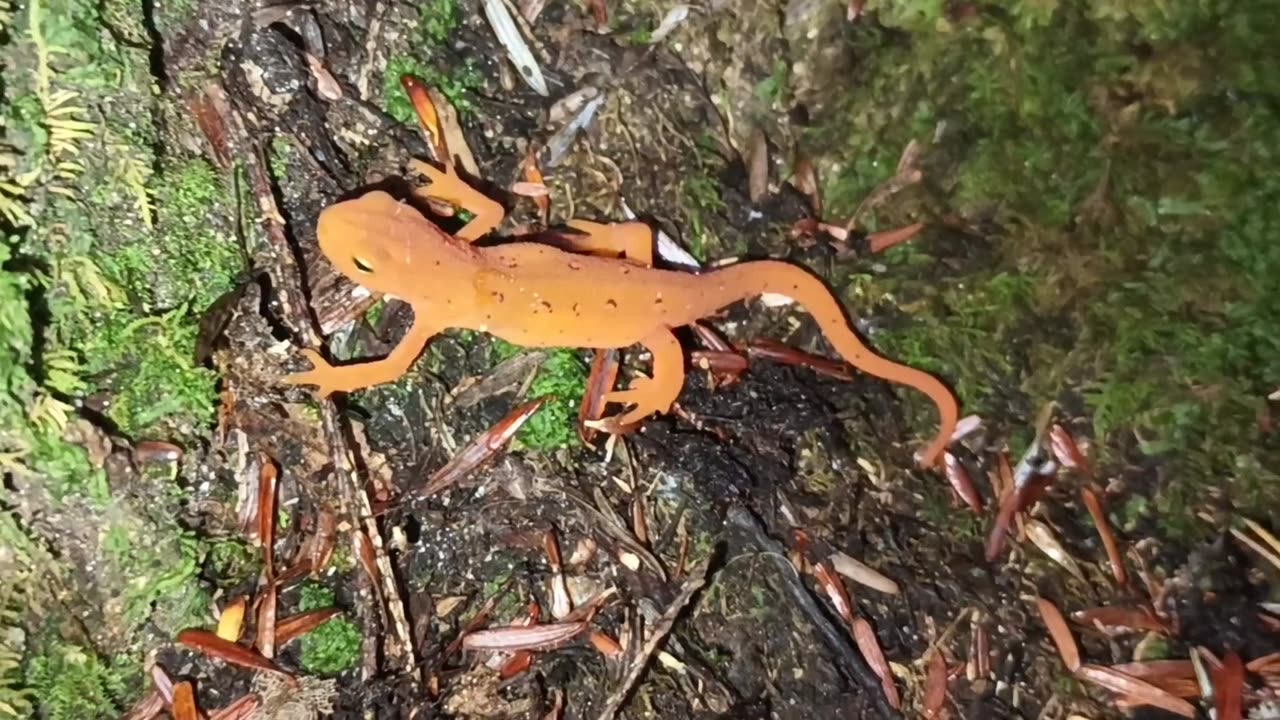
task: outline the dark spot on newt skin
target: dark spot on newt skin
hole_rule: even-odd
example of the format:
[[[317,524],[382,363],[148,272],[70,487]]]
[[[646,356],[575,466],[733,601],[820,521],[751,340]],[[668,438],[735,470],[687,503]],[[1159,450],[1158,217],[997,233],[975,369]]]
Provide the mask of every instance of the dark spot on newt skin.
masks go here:
[[[568,266],[570,270],[580,270],[582,266],[579,262],[575,261],[569,261]]]
[[[580,303],[574,303],[571,308],[572,312],[576,315],[580,315]]]
[[[551,303],[545,300],[539,300],[539,304],[543,307],[549,312],[552,312],[553,310]]]
[[[663,299],[660,297],[656,297],[655,300],[655,305],[659,305],[663,303]]]
[[[504,302],[505,298],[502,292],[497,291],[493,291],[491,294],[494,299],[499,303]]]
[[[617,302],[613,299],[609,299],[606,301],[606,305],[611,308],[616,309],[618,306]]]

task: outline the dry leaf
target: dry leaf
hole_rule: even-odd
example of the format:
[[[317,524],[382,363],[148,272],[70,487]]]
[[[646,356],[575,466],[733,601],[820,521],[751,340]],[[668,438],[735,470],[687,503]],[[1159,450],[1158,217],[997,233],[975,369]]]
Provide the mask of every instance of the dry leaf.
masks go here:
[[[1037,598],[1037,607],[1054,643],[1067,668],[1074,673],[1082,666],[1078,647],[1062,614],[1052,602],[1043,598]]]
[[[1150,705],[1184,717],[1193,719],[1197,716],[1194,706],[1189,702],[1173,695],[1151,684],[1107,667],[1094,665],[1082,665],[1074,672],[1077,677],[1107,689],[1119,695],[1128,703],[1134,705]]]
[[[836,572],[860,584],[887,594],[896,595],[900,593],[900,588],[896,582],[843,552],[836,551],[828,559],[831,565]]]

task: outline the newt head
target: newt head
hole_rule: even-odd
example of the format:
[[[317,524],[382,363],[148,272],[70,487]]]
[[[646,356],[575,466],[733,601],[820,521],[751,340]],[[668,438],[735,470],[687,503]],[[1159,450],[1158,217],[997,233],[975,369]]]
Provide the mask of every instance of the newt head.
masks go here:
[[[324,255],[337,269],[357,284],[374,292],[402,298],[413,288],[421,285],[424,267],[439,266],[443,258],[451,256],[449,243],[434,243],[432,239],[449,237],[412,207],[401,203],[387,193],[379,190],[325,208],[317,219],[317,241]]]

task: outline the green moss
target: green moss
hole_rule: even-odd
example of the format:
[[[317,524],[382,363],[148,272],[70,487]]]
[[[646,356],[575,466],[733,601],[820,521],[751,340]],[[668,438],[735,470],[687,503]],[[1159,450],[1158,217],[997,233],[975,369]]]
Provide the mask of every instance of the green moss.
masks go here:
[[[578,411],[583,398],[589,369],[574,349],[558,348],[549,351],[547,357],[530,386],[529,395],[530,400],[546,397],[550,398],[521,428],[516,437],[516,446],[546,452],[577,445],[579,441],[576,429]],[[491,349],[496,363],[505,360],[523,351],[518,347],[495,338]]]
[[[442,59],[449,41],[461,25],[461,11],[457,0],[429,0],[420,7],[418,21],[413,29],[405,54],[391,57],[384,73],[384,103],[389,114],[402,123],[418,123],[412,105],[400,82],[400,76],[411,73],[428,86],[437,90],[450,102],[460,115],[467,116],[474,114],[475,107],[472,95],[483,86],[483,75],[471,57],[462,57],[453,62]]]
[[[172,524],[157,520],[146,522],[131,520],[110,526],[105,531],[101,544],[102,555],[106,559],[108,576],[122,578],[125,588],[121,597],[124,606],[125,622],[136,625],[149,618],[164,630],[176,632],[183,628],[201,624],[208,611],[208,596],[200,587],[197,576],[208,549],[195,535]]]
[[[294,148],[292,143],[287,137],[278,135],[272,138],[270,149],[269,162],[272,175],[277,181],[281,181],[288,177],[290,160],[294,157]]]
[[[108,663],[79,647],[63,644],[55,644],[44,654],[31,660],[28,667],[26,681],[38,703],[38,716],[50,720],[94,720],[120,717],[123,713],[131,694],[131,686],[141,675],[140,663],[132,659],[119,657]]]
[[[1158,487],[1149,506],[1170,534],[1187,537],[1205,486],[1218,486],[1241,507],[1262,507],[1280,500],[1275,448],[1257,434],[1256,417],[1280,367],[1280,249],[1272,237],[1280,222],[1280,183],[1270,171],[1280,146],[1280,81],[1255,61],[1280,35],[1258,9],[1225,1],[1153,8],[1103,0],[1082,4],[1016,2],[957,24],[935,0],[892,3],[874,0],[867,5],[888,29],[865,23],[853,28],[850,41],[863,60],[833,123],[817,130],[810,140],[841,149],[844,170],[825,192],[834,217],[845,216],[893,173],[900,153],[911,139],[923,144],[927,185],[907,190],[860,220],[870,228],[899,226],[924,213],[989,218],[989,239],[923,237],[884,256],[890,271],[857,289],[883,288],[911,314],[911,321],[885,330],[875,340],[888,354],[940,373],[955,385],[967,409],[994,416],[1028,418],[1046,401],[1081,396],[1093,421],[1099,459],[1105,463],[1133,450],[1170,461],[1169,485]],[[938,144],[929,145],[941,123],[946,123]],[[878,302],[864,294],[855,302]]]
[[[302,636],[301,641],[302,649],[301,660],[303,668],[312,673],[324,675],[338,673],[355,666],[361,656],[361,637],[359,629],[355,624],[342,617],[336,617]],[[335,594],[326,587],[313,583],[307,583],[302,586],[298,612],[334,607]]]
[[[445,44],[457,29],[461,21],[461,15],[457,0],[429,0],[420,6],[417,30],[423,40],[435,47]]]
[[[463,61],[456,67],[444,69],[411,56],[396,56],[389,61],[384,76],[383,89],[385,106],[388,113],[400,122],[418,125],[417,116],[400,80],[402,75],[411,74],[428,86],[438,90],[463,117],[474,115],[476,108],[471,96],[483,86],[483,74],[470,58]]]
[[[233,235],[217,227],[229,221],[233,198],[215,169],[205,160],[197,158],[169,163],[158,178],[156,196],[158,223],[156,235],[167,240],[162,246],[155,246],[153,237],[124,238],[103,262],[104,269],[111,278],[122,284],[145,311],[167,310],[184,303],[203,308],[229,289],[235,276],[245,266],[242,253]]]
[[[15,718],[31,716],[36,699],[31,689],[26,686],[22,670],[22,662],[25,651],[25,633],[22,629],[20,620],[23,612],[24,588],[18,584],[30,582],[30,578],[25,572],[19,577],[13,577],[19,574],[11,564],[7,571],[10,575],[8,587],[0,588],[0,717]],[[8,516],[0,517],[0,523],[12,525],[12,521]],[[8,528],[0,527],[0,534]]]
[[[261,554],[241,538],[224,538],[210,545],[208,559],[210,573],[226,585],[236,585],[247,580],[259,571]]]

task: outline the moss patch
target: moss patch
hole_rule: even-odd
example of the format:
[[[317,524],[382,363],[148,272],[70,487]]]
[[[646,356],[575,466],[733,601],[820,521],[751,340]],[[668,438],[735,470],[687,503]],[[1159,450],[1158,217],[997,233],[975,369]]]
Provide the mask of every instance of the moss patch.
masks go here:
[[[118,717],[125,711],[135,683],[141,672],[140,664],[133,660],[119,658],[109,663],[73,645],[55,644],[48,651],[32,660],[28,667],[26,681],[40,702],[41,717],[51,720],[82,720]]]
[[[484,77],[472,57],[456,57],[448,51],[448,42],[461,26],[461,10],[456,0],[429,0],[420,7],[417,22],[410,34],[405,54],[391,58],[384,73],[383,92],[385,106],[389,114],[401,122],[417,124],[416,116],[411,103],[399,81],[403,74],[411,74],[438,91],[450,102],[460,115],[467,116],[476,112],[472,95],[483,86]]]
[[[354,667],[359,660],[361,651],[361,636],[358,626],[344,618],[337,616],[301,637],[302,654],[301,659],[302,665],[308,672],[324,675],[338,673]],[[298,612],[334,607],[335,594],[326,587],[313,583],[302,585]]]
[[[547,402],[522,426],[515,439],[517,446],[545,452],[578,445],[580,441],[576,429],[577,415],[585,390],[589,369],[574,349],[560,348],[550,350],[529,389],[530,400],[548,397]],[[497,363],[509,358],[522,351],[518,347],[495,338],[492,348]]]
[[[1171,535],[1180,535],[1208,486],[1218,487],[1242,509],[1259,509],[1280,499],[1274,471],[1277,447],[1259,434],[1256,422],[1280,368],[1280,251],[1273,238],[1280,221],[1280,183],[1271,172],[1280,139],[1280,81],[1257,68],[1255,58],[1279,39],[1276,28],[1252,7],[1227,2],[1150,8],[1103,0],[1082,4],[1021,2],[962,21],[947,15],[941,2],[870,2],[867,7],[881,22],[855,25],[849,42],[862,61],[838,114],[810,139],[840,149],[843,169],[826,194],[837,219],[893,174],[900,152],[912,139],[924,145],[925,182],[861,219],[869,228],[896,227],[924,214],[956,214],[982,224],[984,238],[929,236],[885,255],[888,272],[876,280],[913,318],[876,338],[886,351],[952,379],[966,408],[995,417],[1030,416],[1047,401],[1081,399],[1105,458],[1133,452],[1166,458],[1173,470],[1152,506]]]

